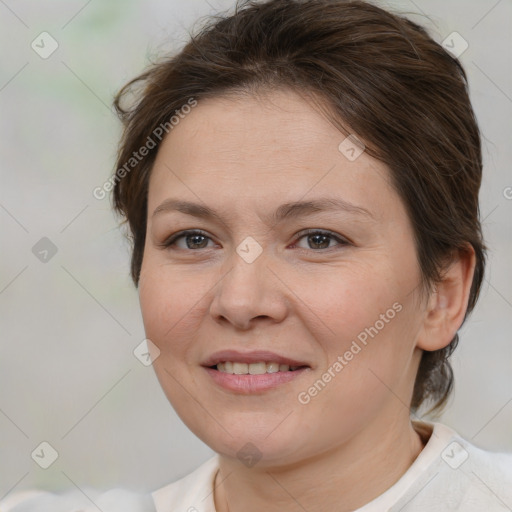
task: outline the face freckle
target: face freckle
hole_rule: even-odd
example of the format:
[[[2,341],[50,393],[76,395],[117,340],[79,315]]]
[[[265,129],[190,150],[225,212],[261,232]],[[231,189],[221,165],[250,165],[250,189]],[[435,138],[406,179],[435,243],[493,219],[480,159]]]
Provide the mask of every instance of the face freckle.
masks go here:
[[[337,446],[372,423],[382,424],[403,412],[403,402],[408,400],[417,367],[415,344],[424,314],[418,299],[420,275],[411,225],[400,197],[391,186],[387,167],[364,152],[352,161],[338,149],[345,137],[308,103],[290,91],[278,91],[262,97],[221,97],[201,101],[161,144],[151,176],[148,197],[148,221],[139,292],[146,335],[162,352],[153,365],[164,391],[180,417],[193,432],[216,451],[233,456],[247,442],[253,442],[265,455],[264,460],[297,461]],[[216,352],[226,350],[241,352],[262,351],[306,363],[307,369],[267,390],[244,393],[222,387],[203,364]],[[181,237],[165,248],[164,243],[184,230],[202,232]],[[330,199],[332,208],[321,210],[310,204],[326,206]],[[312,203],[291,209],[290,203]]]

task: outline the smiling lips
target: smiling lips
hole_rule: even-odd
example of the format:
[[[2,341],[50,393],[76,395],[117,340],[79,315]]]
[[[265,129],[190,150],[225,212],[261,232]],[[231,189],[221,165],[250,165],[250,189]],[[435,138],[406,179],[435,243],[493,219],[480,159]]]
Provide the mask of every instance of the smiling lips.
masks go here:
[[[225,373],[232,374],[243,375],[247,374],[254,375],[259,375],[267,373],[271,373],[293,371],[297,370],[300,366],[290,366],[286,364],[280,364],[277,362],[264,362],[250,363],[250,364],[238,362],[227,361],[218,363],[216,367],[218,371]]]
[[[268,351],[256,351],[245,353],[229,350],[217,352],[208,358],[202,365],[214,381],[223,388],[242,394],[252,394],[268,390],[290,381],[311,368],[307,363],[288,358]]]

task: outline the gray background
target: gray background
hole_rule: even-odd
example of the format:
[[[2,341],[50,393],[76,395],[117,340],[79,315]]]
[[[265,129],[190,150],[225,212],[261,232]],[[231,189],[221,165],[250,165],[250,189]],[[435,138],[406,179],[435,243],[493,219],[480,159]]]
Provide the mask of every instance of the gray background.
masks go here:
[[[198,17],[231,7],[232,1],[199,0],[101,1],[26,1],[0,0],[1,67],[0,71],[1,151],[0,227],[1,231],[0,307],[1,311],[0,380],[0,499],[9,492],[36,486],[56,490],[87,486],[105,489],[120,486],[148,492],[191,471],[214,453],[186,429],[167,402],[151,367],[145,367],[132,354],[144,336],[136,289],[129,279],[129,248],[110,209],[109,199],[96,200],[91,191],[104,183],[113,169],[120,127],[110,107],[114,92],[147,65],[150,59],[185,42],[188,29]],[[461,329],[461,342],[453,360],[457,388],[447,411],[440,419],[477,445],[487,449],[512,451],[512,305],[511,238],[512,209],[511,142],[512,90],[512,1],[403,0],[380,3],[398,11],[407,11],[412,19],[428,27],[439,43],[455,30],[470,44],[461,57],[469,76],[471,95],[484,138],[485,165],[481,201],[484,235],[490,248],[488,271],[479,304],[468,323]],[[60,456],[48,470],[41,469],[30,456],[42,441],[50,442]],[[42,31],[48,31],[60,47],[44,60],[30,46]],[[45,236],[57,247],[57,254],[42,263],[31,249]]]

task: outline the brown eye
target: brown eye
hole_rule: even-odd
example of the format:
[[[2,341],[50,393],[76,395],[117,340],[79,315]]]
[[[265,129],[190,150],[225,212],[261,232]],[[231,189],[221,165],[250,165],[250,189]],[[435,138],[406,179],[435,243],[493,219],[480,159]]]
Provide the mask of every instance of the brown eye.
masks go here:
[[[316,249],[320,250],[333,248],[336,246],[330,246],[330,243],[334,240],[340,246],[344,246],[349,244],[349,242],[343,238],[333,233],[328,231],[318,230],[309,230],[300,234],[299,239],[306,238],[308,242],[308,247],[304,247],[307,249]]]
[[[207,241],[211,239],[204,232],[197,230],[186,230],[173,235],[160,245],[163,247],[168,248],[175,246],[177,246],[177,241],[181,239],[185,239],[185,247],[178,247],[178,249],[188,250],[192,250],[203,249],[207,248]]]

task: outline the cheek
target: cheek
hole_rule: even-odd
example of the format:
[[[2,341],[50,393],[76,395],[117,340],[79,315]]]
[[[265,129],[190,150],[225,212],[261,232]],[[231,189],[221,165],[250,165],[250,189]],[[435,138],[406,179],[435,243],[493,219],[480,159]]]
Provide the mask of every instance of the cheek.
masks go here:
[[[177,353],[185,349],[191,336],[196,330],[196,325],[200,320],[197,315],[201,307],[201,298],[205,296],[208,290],[205,282],[192,275],[185,275],[170,266],[157,261],[149,255],[143,265],[139,287],[139,298],[146,335],[159,348],[162,353]]]
[[[400,287],[392,277],[384,276],[377,265],[360,265],[343,268],[324,267],[324,269],[308,275],[296,275],[294,291],[304,304],[308,306],[311,323],[310,327],[316,330],[334,349],[341,349],[346,342],[355,338],[359,333],[378,322],[381,327],[380,315],[389,311],[385,319],[394,318],[396,311],[393,307],[393,303],[402,301]]]
[[[345,376],[335,380],[340,385],[359,390],[358,394],[374,393],[381,384],[371,370],[391,386],[401,378],[400,374],[407,365],[412,352],[419,327],[420,312],[417,306],[415,293],[411,293],[418,276],[412,261],[410,270],[406,261],[399,265],[383,265],[382,260],[366,265],[354,265],[349,268],[327,269],[322,277],[320,272],[297,279],[294,291],[308,307],[308,329],[322,346],[325,357],[325,368],[319,368],[322,373],[338,362],[334,373]],[[400,266],[405,272],[399,272]],[[343,391],[338,396],[343,396]]]
[[[153,368],[164,392],[170,402],[185,423],[191,425],[201,424],[200,410],[190,407],[191,378],[195,379],[189,370],[193,363],[190,358],[194,344],[194,337],[198,330],[200,301],[208,289],[197,277],[187,276],[148,254],[144,261],[139,284],[139,299],[146,337],[158,347],[160,353],[153,363]]]

